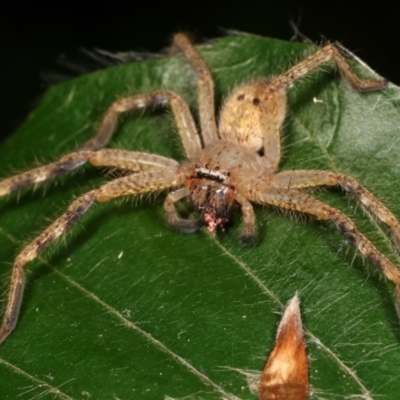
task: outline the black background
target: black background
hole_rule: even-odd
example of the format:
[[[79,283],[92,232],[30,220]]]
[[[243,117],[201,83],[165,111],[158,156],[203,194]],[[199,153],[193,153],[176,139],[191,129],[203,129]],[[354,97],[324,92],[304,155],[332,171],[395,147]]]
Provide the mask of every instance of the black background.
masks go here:
[[[79,58],[79,48],[99,48],[111,51],[145,50],[157,51],[167,46],[172,33],[182,29],[192,32],[199,41],[222,35],[221,28],[240,30],[256,34],[290,40],[294,32],[288,23],[292,19],[304,35],[317,42],[323,37],[332,40],[337,40],[353,51],[374,69],[396,84],[400,84],[399,31],[399,14],[383,2],[373,2],[373,9],[366,4],[359,8],[340,2],[305,2],[299,3],[288,1],[259,1],[251,0],[210,2],[202,1],[132,1],[93,2],[72,0],[67,2],[56,1],[49,3],[32,1],[26,4],[19,2],[1,5],[0,17],[0,141],[13,132],[24,119],[46,88],[41,77],[42,72],[62,70],[56,61],[62,54],[73,61]]]

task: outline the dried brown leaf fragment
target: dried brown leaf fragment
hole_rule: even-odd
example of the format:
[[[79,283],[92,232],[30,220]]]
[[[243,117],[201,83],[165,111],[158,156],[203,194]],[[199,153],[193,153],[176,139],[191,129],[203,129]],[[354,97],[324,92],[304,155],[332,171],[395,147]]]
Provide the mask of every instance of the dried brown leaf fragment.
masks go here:
[[[307,399],[309,386],[308,379],[308,363],[300,313],[299,300],[297,294],[289,301],[279,325],[276,340],[276,344],[269,357],[263,372],[259,386],[259,400],[303,400]]]

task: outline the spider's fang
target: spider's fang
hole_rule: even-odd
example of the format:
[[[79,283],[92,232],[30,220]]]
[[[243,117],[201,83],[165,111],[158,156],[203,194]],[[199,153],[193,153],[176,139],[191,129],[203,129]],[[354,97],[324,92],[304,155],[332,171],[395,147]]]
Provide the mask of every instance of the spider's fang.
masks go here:
[[[190,190],[190,196],[197,212],[201,213],[206,224],[209,232],[214,233],[219,229],[224,230],[224,226],[229,222],[231,209],[234,202],[234,187],[225,183],[228,176],[228,172],[221,172],[218,167],[211,169],[207,169],[199,166],[196,170],[196,176],[191,177],[188,183]]]

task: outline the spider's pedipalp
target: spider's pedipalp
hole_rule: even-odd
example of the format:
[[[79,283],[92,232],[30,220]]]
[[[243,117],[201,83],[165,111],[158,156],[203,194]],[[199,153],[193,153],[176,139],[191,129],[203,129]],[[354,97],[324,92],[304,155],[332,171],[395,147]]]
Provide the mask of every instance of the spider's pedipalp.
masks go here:
[[[254,243],[256,236],[255,216],[253,207],[249,201],[241,194],[237,193],[234,199],[241,205],[241,209],[243,216],[243,226],[242,231],[240,235],[240,241],[245,245],[250,245]]]
[[[168,223],[172,226],[178,231],[184,233],[191,233],[199,230],[203,225],[202,221],[200,220],[184,219],[179,217],[175,207],[175,203],[184,198],[190,196],[189,188],[185,187],[169,193],[166,198],[164,202],[164,209],[166,213],[167,217]]]

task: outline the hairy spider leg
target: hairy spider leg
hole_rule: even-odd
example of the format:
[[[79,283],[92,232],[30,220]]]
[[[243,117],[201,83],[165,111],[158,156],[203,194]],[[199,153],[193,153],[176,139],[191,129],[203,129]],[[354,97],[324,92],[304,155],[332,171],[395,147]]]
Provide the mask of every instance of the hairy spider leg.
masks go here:
[[[252,195],[254,201],[261,203],[273,205],[277,207],[295,211],[312,215],[322,220],[331,220],[353,245],[379,269],[383,274],[386,277],[394,283],[396,287],[396,307],[398,314],[400,310],[400,272],[394,264],[368,239],[359,231],[352,220],[342,212],[322,202],[314,197],[304,193],[291,189],[269,187],[258,191]]]
[[[346,191],[350,193],[358,200],[378,218],[391,228],[392,234],[397,248],[400,249],[400,223],[391,211],[371,193],[361,185],[354,179],[346,175],[322,170],[296,170],[292,171],[286,171],[276,174],[273,179],[273,185],[278,187],[294,189],[321,186],[340,186]]]
[[[15,327],[17,322],[24,289],[25,279],[24,267],[31,261],[39,256],[39,254],[59,237],[63,234],[76,222],[81,218],[95,201],[100,202],[104,202],[119,197],[129,195],[140,194],[168,189],[179,185],[180,183],[176,173],[176,169],[165,168],[159,170],[155,173],[151,171],[120,178],[105,184],[98,189],[93,190],[81,196],[74,200],[65,213],[54,222],[41,234],[23,249],[16,258],[13,267],[9,293],[2,325],[0,328],[0,344],[5,340]]]
[[[355,90],[360,91],[367,91],[378,90],[387,87],[387,80],[381,79],[360,79],[351,69],[337,47],[331,44],[330,44],[323,47],[316,52],[294,66],[287,71],[272,79],[270,85],[271,90],[279,90],[283,88],[288,88],[297,80],[308,74],[322,65],[333,60],[341,73]]]
[[[198,153],[201,149],[201,145],[194,121],[187,104],[183,98],[171,91],[157,91],[152,93],[134,96],[118,100],[111,105],[102,121],[101,125],[96,135],[82,146],[81,150],[64,156],[59,160],[53,163],[27,171],[4,180],[0,182],[0,197],[4,196],[14,191],[51,179],[64,175],[72,171],[86,163],[93,153],[91,150],[95,150],[104,146],[108,143],[116,126],[118,115],[121,113],[147,107],[151,105],[164,103],[169,101],[173,111],[178,129],[186,154],[189,158]]]
[[[122,150],[104,149],[96,152],[92,151],[80,151],[66,155],[56,162],[48,164],[20,174],[4,180],[0,182],[0,197],[10,194],[14,191],[46,181],[64,175],[89,162],[93,165],[101,167],[112,167],[137,172],[167,167],[171,168],[179,165],[177,161],[162,156],[139,152],[134,152]]]
[[[200,229],[203,225],[202,220],[182,219],[178,214],[175,207],[175,203],[186,197],[190,196],[190,191],[188,187],[184,187],[169,193],[166,198],[164,202],[164,209],[166,213],[167,219],[169,224],[174,227],[178,231],[184,233],[191,233],[196,231]]]
[[[161,90],[152,93],[133,96],[120,99],[114,102],[108,109],[95,136],[86,142],[81,147],[82,150],[95,150],[106,146],[110,140],[115,130],[118,120],[118,115],[125,112],[147,107],[150,105],[162,104],[169,101],[174,114],[178,129],[187,157],[190,158],[196,154],[201,148],[200,138],[197,131],[192,115],[186,102],[182,97],[175,93],[167,90]],[[198,87],[199,105],[200,123],[203,140],[205,145],[209,144],[218,139],[218,135],[215,118],[214,93],[214,83],[210,71],[198,52],[186,35],[179,33],[174,36],[172,45],[181,50],[198,74]]]
[[[38,167],[22,173],[0,181],[0,198],[13,192],[29,186],[36,185],[44,181],[52,179],[66,174],[85,164],[93,153],[90,151],[79,151],[64,156],[57,161],[44,166]]]
[[[123,113],[140,109],[146,108],[152,105],[164,104],[168,102],[170,103],[175,119],[180,137],[186,154],[189,158],[195,155],[201,148],[201,142],[192,116],[187,103],[182,97],[171,91],[165,90],[161,90],[150,93],[143,94],[122,98],[116,101],[109,107],[104,116],[97,133],[80,147],[81,150],[96,150],[107,145],[111,138],[116,128],[118,120],[118,116]]]
[[[256,237],[256,233],[255,216],[254,209],[251,203],[240,193],[235,193],[235,200],[241,205],[241,209],[243,218],[243,225],[242,230],[240,236],[240,241],[244,244],[248,245],[253,244]]]
[[[351,69],[337,48],[332,45],[327,45],[318,51],[277,77],[261,79],[236,88],[226,101],[221,111],[219,127],[221,137],[235,143],[239,143],[256,151],[263,151],[265,155],[265,166],[273,172],[277,169],[281,156],[281,146],[280,131],[286,115],[287,105],[287,97],[286,93],[293,83],[324,64],[333,60],[342,74],[354,89],[359,91],[378,90],[387,86],[387,81],[382,79],[376,80],[360,79]]]
[[[219,139],[215,115],[214,83],[212,76],[208,67],[195,47],[184,33],[179,33],[173,36],[173,42],[172,46],[179,49],[184,55],[190,63],[198,75],[198,100],[200,124],[203,141],[205,146]]]

